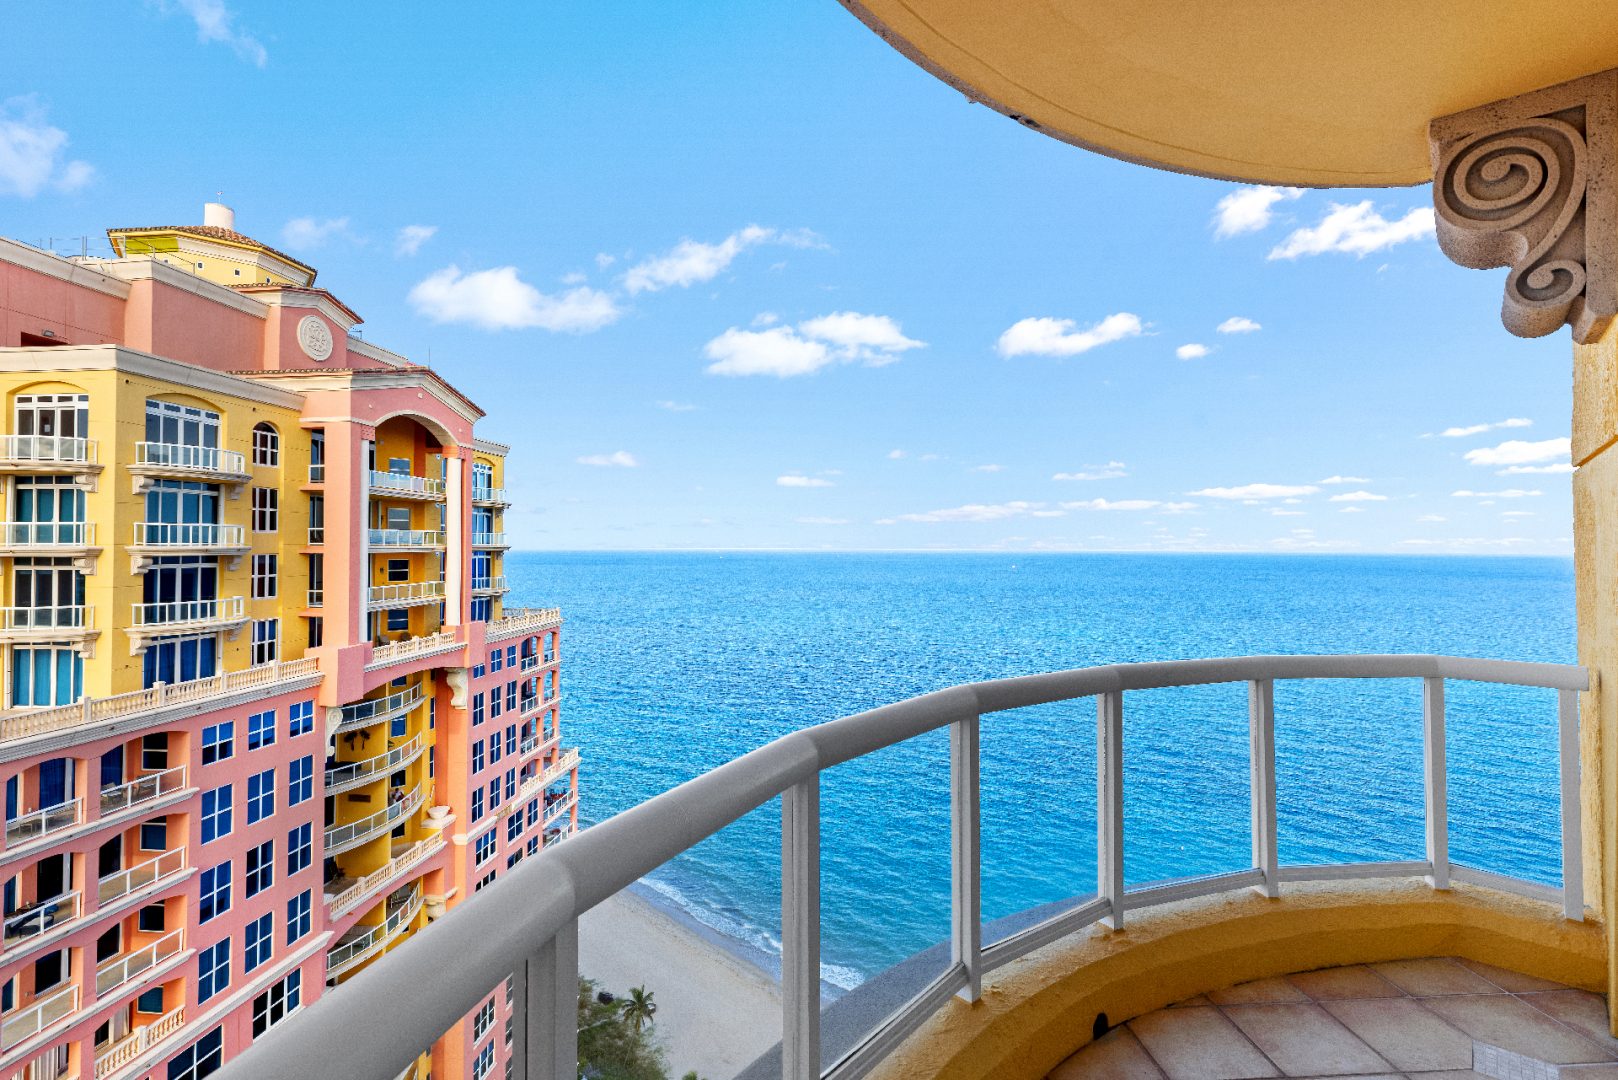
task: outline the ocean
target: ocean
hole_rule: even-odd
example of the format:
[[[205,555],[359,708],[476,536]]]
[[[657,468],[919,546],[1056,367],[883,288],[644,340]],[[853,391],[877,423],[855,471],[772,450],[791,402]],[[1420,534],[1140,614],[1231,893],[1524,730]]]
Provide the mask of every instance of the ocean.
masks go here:
[[[507,559],[511,604],[563,608],[562,741],[581,747],[581,822],[597,822],[792,730],[962,682],[1109,663],[1267,653],[1424,652],[1561,663],[1576,659],[1572,560],[1556,558],[1021,554],[517,553]],[[940,731],[829,771],[822,782],[823,979],[844,990],[948,936],[948,738]],[[1283,864],[1423,857],[1420,681],[1283,683],[1276,688],[1278,831]],[[1125,697],[1125,874],[1130,885],[1249,866],[1246,686],[1132,692]],[[986,717],[982,730],[984,920],[1095,891],[1094,701],[1086,700]],[[1555,692],[1450,683],[1448,699],[1452,858],[1459,863],[1559,884]],[[772,803],[676,860],[642,883],[665,905],[746,955],[779,970],[779,807]]]

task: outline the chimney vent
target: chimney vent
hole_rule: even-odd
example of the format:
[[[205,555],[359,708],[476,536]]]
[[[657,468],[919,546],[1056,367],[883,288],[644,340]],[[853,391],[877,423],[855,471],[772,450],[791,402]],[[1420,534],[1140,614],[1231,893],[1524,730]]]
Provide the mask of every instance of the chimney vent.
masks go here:
[[[207,202],[204,208],[204,226],[221,228],[234,231],[234,213],[232,209],[224,204],[213,202]]]

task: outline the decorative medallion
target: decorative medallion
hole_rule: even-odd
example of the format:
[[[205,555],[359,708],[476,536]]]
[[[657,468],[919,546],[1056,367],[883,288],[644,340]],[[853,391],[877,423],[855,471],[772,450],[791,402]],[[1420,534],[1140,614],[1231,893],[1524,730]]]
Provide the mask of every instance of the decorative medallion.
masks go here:
[[[299,322],[297,330],[298,343],[310,359],[319,362],[325,361],[331,356],[334,346],[332,331],[320,317],[313,315],[307,315]]]

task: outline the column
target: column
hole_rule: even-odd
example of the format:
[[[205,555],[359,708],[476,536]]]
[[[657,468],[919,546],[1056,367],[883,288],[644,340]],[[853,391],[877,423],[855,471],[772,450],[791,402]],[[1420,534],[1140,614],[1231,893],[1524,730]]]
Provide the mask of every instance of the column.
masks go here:
[[[445,617],[445,626],[457,626],[462,623],[465,604],[464,592],[467,582],[462,566],[467,543],[464,522],[468,501],[464,483],[465,463],[458,448],[451,453],[446,451],[446,489],[447,499],[445,513],[446,544],[444,562],[446,590]]]

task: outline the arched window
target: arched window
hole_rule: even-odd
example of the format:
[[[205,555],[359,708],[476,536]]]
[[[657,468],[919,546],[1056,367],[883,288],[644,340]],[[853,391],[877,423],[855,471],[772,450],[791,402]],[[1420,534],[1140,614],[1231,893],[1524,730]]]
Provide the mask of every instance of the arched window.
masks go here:
[[[258,423],[252,430],[252,449],[253,465],[274,467],[279,465],[279,437],[275,428],[267,423]]]

